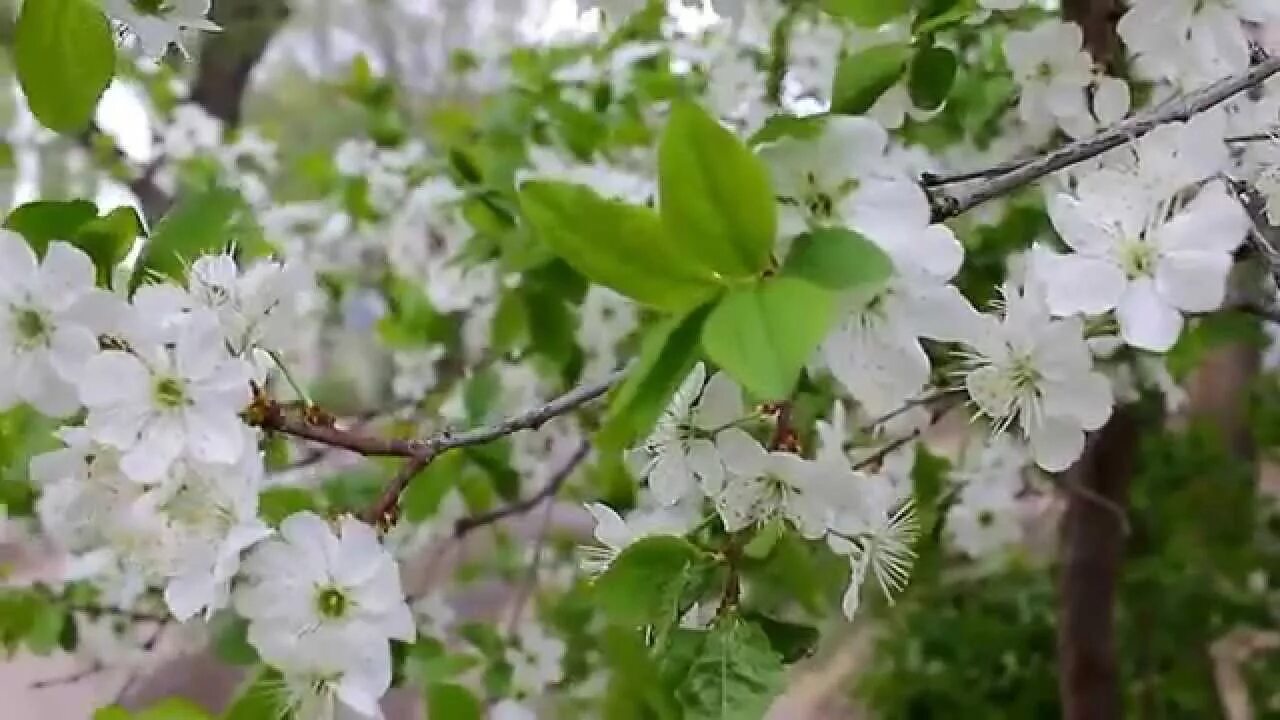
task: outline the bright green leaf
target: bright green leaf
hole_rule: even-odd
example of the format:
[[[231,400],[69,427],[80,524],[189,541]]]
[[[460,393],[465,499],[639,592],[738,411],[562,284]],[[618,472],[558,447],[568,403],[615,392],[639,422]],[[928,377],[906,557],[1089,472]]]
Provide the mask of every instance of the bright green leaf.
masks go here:
[[[908,82],[908,89],[913,103],[916,107],[926,110],[933,110],[941,106],[949,96],[957,75],[957,58],[951,50],[936,45],[918,52],[912,60]]]
[[[104,285],[108,284],[112,278],[113,271],[127,256],[143,229],[142,221],[133,207],[118,207],[102,217],[96,218],[83,225],[71,240],[72,244],[82,249],[93,261],[98,273],[99,282]]]
[[[712,311],[703,327],[702,344],[709,357],[760,399],[777,400],[789,395],[805,364],[822,341],[834,319],[836,307],[835,294],[803,280],[781,277],[731,292]]]
[[[855,115],[864,113],[871,108],[884,92],[891,88],[903,75],[914,51],[910,45],[899,43],[892,43],[871,47],[843,58],[837,69],[833,85],[832,113]]]
[[[676,607],[672,597],[678,595],[686,580],[686,570],[697,561],[698,551],[682,538],[658,535],[642,539],[623,550],[604,573],[595,581],[594,590],[602,610],[617,623],[627,625],[654,625],[666,623]]]
[[[83,200],[68,201],[38,201],[24,204],[14,209],[5,220],[4,227],[22,235],[37,254],[42,256],[51,241],[57,240],[70,241],[85,224],[98,217],[96,204]]]
[[[650,428],[672,395],[692,368],[697,358],[702,327],[710,308],[704,305],[684,317],[668,319],[653,326],[644,336],[639,356],[628,373],[626,379],[612,397],[604,426],[600,433],[599,442],[610,449],[621,450]]]
[[[710,631],[677,691],[677,697],[684,710],[685,720],[758,720],[764,716],[772,701],[783,690],[785,677],[782,659],[772,648],[767,637],[759,627],[734,615],[723,619]]]
[[[265,718],[282,718],[290,716],[288,710],[284,705],[285,698],[280,691],[283,681],[278,671],[264,667],[241,689],[235,699],[222,715],[222,720],[261,720]]]
[[[893,270],[891,259],[876,245],[858,233],[847,229],[834,227],[820,229],[797,238],[787,259],[783,272],[785,276],[800,278],[827,289],[839,291],[880,284],[889,278]]]
[[[857,24],[866,27],[876,27],[905,14],[910,8],[912,0],[822,0],[822,8],[831,15],[847,18]]]
[[[129,712],[123,708],[117,705],[99,708],[94,714],[92,720],[131,720],[131,716]]]
[[[602,198],[585,186],[556,182],[529,182],[520,191],[520,203],[524,214],[538,235],[571,266],[591,280],[607,286],[644,304],[667,310],[681,311],[695,306],[713,294],[719,287],[710,272],[694,267],[681,246],[665,231],[657,214],[652,210]]]
[[[320,503],[314,491],[302,487],[278,486],[266,489],[259,496],[259,516],[270,525],[277,526],[286,518],[296,513],[304,511],[319,511]]]
[[[169,698],[149,707],[145,710],[134,715],[134,720],[212,720],[212,716],[202,708],[189,700],[177,698]]]
[[[211,646],[218,658],[224,662],[238,666],[253,665],[259,661],[259,656],[256,650],[247,640],[248,621],[229,612],[224,612],[217,615],[210,624]]]
[[[753,147],[784,138],[811,139],[819,137],[825,127],[827,116],[824,112],[803,117],[798,117],[790,115],[775,115],[768,118],[760,129],[749,138],[748,144]]]
[[[160,220],[142,252],[131,282],[134,289],[151,274],[157,274],[181,281],[185,277],[186,269],[193,260],[204,254],[225,251],[240,239],[247,207],[238,193],[230,189],[215,187],[183,199]]]
[[[445,718],[449,720],[480,720],[482,716],[481,704],[470,691],[459,685],[447,683],[437,683],[428,687],[426,692],[428,711],[428,716],[432,718]]]
[[[44,125],[60,133],[76,133],[88,126],[100,98],[112,79],[115,61],[115,43],[107,18],[92,0],[37,0],[23,3],[14,32],[14,49],[18,77],[32,112]]]
[[[737,137],[695,104],[680,101],[675,106],[659,146],[660,204],[663,223],[685,254],[721,275],[729,277],[747,277],[756,275],[767,267],[776,235],[776,204],[766,166]]]

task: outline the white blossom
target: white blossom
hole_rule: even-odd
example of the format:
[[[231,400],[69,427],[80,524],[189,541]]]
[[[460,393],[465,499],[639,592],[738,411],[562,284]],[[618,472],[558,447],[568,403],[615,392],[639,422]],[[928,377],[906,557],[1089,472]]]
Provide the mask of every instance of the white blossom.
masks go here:
[[[182,31],[188,28],[207,31],[217,31],[221,28],[206,18],[212,0],[102,0],[104,8],[113,18],[126,25],[137,37],[145,54],[157,57],[164,56],[171,43],[186,53],[182,41]]]
[[[518,626],[514,644],[505,650],[505,658],[512,668],[512,683],[515,690],[532,695],[540,694],[549,686],[561,681],[563,677],[562,665],[566,647],[564,641],[547,633],[541,625],[532,621],[524,621]]]
[[[739,387],[723,373],[717,373],[705,387],[706,369],[700,362],[681,384],[643,445],[632,452],[631,459],[641,477],[648,481],[650,489],[661,503],[671,505],[697,491],[700,485],[704,492],[714,495],[721,486],[724,474],[723,464],[713,442],[715,434],[746,416]]]
[[[85,423],[93,439],[122,451],[121,469],[138,482],[155,482],[184,452],[194,460],[211,463],[233,463],[241,456],[245,444],[244,425],[238,415],[250,401],[250,369],[246,362],[229,356],[217,320],[204,313],[196,314],[176,332],[173,344],[138,343],[128,350],[110,350],[99,353],[86,364],[79,379],[80,399],[89,410]]]
[[[1017,424],[1022,435],[1029,440],[1033,457],[1040,466],[1052,472],[1063,471],[1078,458],[1084,447],[1084,431],[1099,429],[1110,416],[1113,399],[1108,378],[1093,370],[1091,355],[1083,337],[1083,325],[1079,318],[1051,319],[1041,290],[1033,281],[1021,289],[1005,285],[1003,316],[986,316],[969,341],[966,367],[962,372],[964,384],[979,413],[992,419],[997,433]]]
[[[21,237],[9,230],[0,230],[0,409],[7,409],[19,402],[27,402],[44,414],[56,417],[71,415],[79,406],[73,382],[98,347],[98,338],[86,323],[90,306],[104,294],[94,289],[95,273],[92,261],[80,250],[64,242],[51,242],[41,262]]]
[[[1049,209],[1056,230],[1075,252],[1061,256],[1044,251],[1036,256],[1046,288],[1049,307],[1057,316],[1082,312],[1091,316],[1114,309],[1125,343],[1159,353],[1168,350],[1178,338],[1183,324],[1183,313],[1205,313],[1219,308],[1223,300],[1234,251],[1244,239],[1251,224],[1240,205],[1216,182],[1202,188],[1184,208],[1174,210],[1150,197],[1146,190],[1126,173],[1103,170],[1082,179],[1074,195],[1060,193],[1051,199]]]

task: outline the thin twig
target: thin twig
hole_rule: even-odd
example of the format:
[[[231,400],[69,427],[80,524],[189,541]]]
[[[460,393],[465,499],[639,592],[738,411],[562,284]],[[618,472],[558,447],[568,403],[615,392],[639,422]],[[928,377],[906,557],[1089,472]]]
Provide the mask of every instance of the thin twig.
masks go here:
[[[894,439],[866,458],[854,464],[851,469],[858,471],[881,465],[887,457],[895,451],[905,446],[922,435],[922,430],[918,428],[909,433]]]
[[[1048,474],[1052,481],[1070,493],[1078,496],[1114,515],[1119,523],[1123,534],[1126,536],[1130,535],[1132,528],[1125,509],[1115,502],[1080,483],[1069,480],[1066,476],[1058,474]]]
[[[512,636],[516,635],[523,612],[536,584],[545,545],[551,526],[552,511],[554,507],[553,503],[546,501],[532,556],[524,577],[517,589],[517,593],[512,605],[512,610],[508,628],[508,635]]]
[[[926,172],[921,174],[921,184],[926,188],[943,186],[976,180],[993,178],[1016,170],[1036,159],[1036,156],[1011,159],[986,168],[976,170],[943,175]]]
[[[1241,92],[1259,85],[1280,71],[1280,57],[1264,59],[1244,73],[1224,78],[1175,102],[1165,103],[1149,112],[1138,115],[1117,124],[1092,137],[1070,143],[982,183],[968,192],[954,196],[942,195],[935,197],[934,220],[938,222],[957,216],[993,199],[1007,194],[1048,175],[1097,156],[1147,134],[1164,124],[1186,120],[1227,100]]]
[[[493,524],[512,516],[524,514],[533,510],[545,501],[549,501],[557,495],[573,472],[586,458],[590,451],[590,444],[584,441],[564,465],[554,473],[542,489],[530,496],[487,512],[461,518],[455,523],[454,538],[459,540],[476,529]]]
[[[960,392],[958,388],[944,388],[936,390],[906,401],[898,407],[880,416],[876,417],[864,424],[863,430],[869,432],[915,408],[928,405],[934,402]]]
[[[32,681],[28,687],[33,690],[41,690],[73,684],[107,671],[108,667],[100,661],[94,661],[91,665],[81,670],[62,676]]]

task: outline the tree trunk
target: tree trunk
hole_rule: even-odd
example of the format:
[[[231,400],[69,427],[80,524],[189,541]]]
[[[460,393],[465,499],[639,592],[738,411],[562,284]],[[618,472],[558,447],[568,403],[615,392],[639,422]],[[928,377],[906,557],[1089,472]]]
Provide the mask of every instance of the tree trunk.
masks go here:
[[[1120,514],[1127,507],[1129,486],[1134,472],[1141,425],[1134,408],[1118,408],[1106,426],[1091,440],[1082,458],[1065,475],[1064,480],[1073,488],[1061,526],[1058,639],[1059,681],[1063,720],[1111,720],[1123,717],[1123,702],[1115,639],[1115,608],[1125,542],[1125,525]]]
[[[1125,543],[1125,526],[1122,515],[1127,511],[1129,489],[1135,466],[1141,425],[1135,408],[1120,408],[1089,442],[1081,459],[1063,477],[1071,488],[1060,530],[1060,571],[1058,587],[1058,653],[1060,698],[1063,720],[1117,720],[1125,714],[1115,636],[1115,610]],[[1121,56],[1114,26],[1122,10],[1118,0],[1066,0],[1062,7],[1063,18],[1080,24],[1086,48],[1100,67],[1111,68]]]

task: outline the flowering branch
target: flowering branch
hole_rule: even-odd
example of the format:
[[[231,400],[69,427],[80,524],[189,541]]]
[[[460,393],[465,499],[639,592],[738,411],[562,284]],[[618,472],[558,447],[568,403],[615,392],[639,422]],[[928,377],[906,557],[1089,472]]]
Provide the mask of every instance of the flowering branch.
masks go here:
[[[543,488],[531,496],[487,512],[459,519],[455,524],[454,537],[460,539],[476,529],[496,523],[506,518],[529,512],[558,494],[567,480],[578,466],[585,460],[591,448],[588,443],[583,442],[565,464],[555,472]]]
[[[1149,112],[1137,115],[1113,126],[1092,137],[1070,143],[990,179],[967,192],[955,195],[936,194],[934,198],[933,219],[938,222],[955,217],[991,200],[1009,193],[1048,175],[1092,158],[1145,135],[1162,125],[1186,120],[1219,104],[1244,91],[1259,85],[1280,71],[1280,58],[1265,58],[1244,73],[1226,77],[1176,101],[1164,103]],[[941,184],[936,177],[932,184]]]

